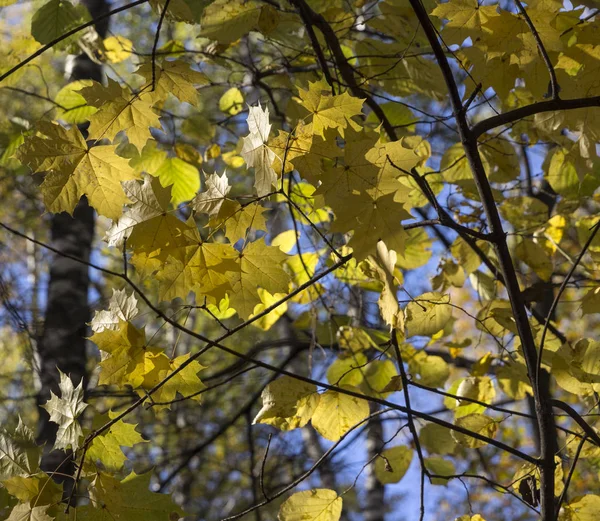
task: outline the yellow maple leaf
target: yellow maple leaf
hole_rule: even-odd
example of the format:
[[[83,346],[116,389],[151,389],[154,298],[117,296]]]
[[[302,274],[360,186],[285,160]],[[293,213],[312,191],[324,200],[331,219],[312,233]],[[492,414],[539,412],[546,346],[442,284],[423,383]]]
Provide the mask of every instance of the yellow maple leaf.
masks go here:
[[[154,103],[165,100],[170,93],[182,102],[186,102],[197,107],[199,102],[198,93],[194,85],[207,85],[209,82],[205,75],[198,71],[191,69],[189,64],[181,60],[169,61],[165,60],[155,65],[154,74],[155,84],[154,89],[151,94]],[[143,76],[149,85],[152,81],[152,63],[148,62],[140,66],[135,73]]]
[[[86,100],[89,105],[96,107],[98,111],[90,116],[89,138],[95,140],[106,139],[113,140],[120,131],[125,131],[130,142],[141,150],[151,136],[150,127],[160,128],[159,116],[152,110],[153,100],[151,93],[143,92],[135,95],[127,88],[123,88],[109,78],[107,88],[95,82],[92,86],[83,88],[78,91]]]
[[[374,200],[367,195],[356,196],[348,199],[348,208],[346,213],[337,213],[333,229],[337,231],[354,229],[354,233],[348,245],[353,248],[355,257],[359,262],[372,254],[376,254],[378,240],[384,241],[388,248],[402,256],[404,249],[404,243],[407,233],[401,225],[401,221],[412,218],[401,203],[395,202],[393,193]]]
[[[498,15],[496,6],[481,6],[477,0],[450,0],[450,1],[439,5],[430,13],[439,18],[444,18],[448,20],[447,24],[443,28],[442,35],[446,44],[462,44],[464,40],[470,37],[474,39],[480,38],[487,31],[481,26],[490,19]]]
[[[206,388],[197,375],[204,367],[198,361],[194,360],[170,379],[157,391],[152,396],[153,402],[155,402],[153,407],[157,412],[170,406],[166,403],[175,399],[178,394],[184,397],[190,397],[196,401],[201,401],[202,395],[198,393]],[[170,374],[188,360],[191,355],[188,353],[175,358],[171,359],[162,351],[151,358],[151,362],[153,366],[151,370],[145,373],[143,380],[137,391],[141,398],[146,395],[146,392],[161,382]]]
[[[238,254],[238,261],[239,271],[227,273],[231,284],[230,304],[238,313],[241,318],[246,319],[253,313],[256,305],[262,303],[257,288],[263,288],[272,294],[279,293],[287,293],[290,278],[281,266],[288,256],[277,247],[266,245],[263,238],[246,245],[242,252]]]
[[[252,228],[256,230],[266,230],[266,220],[263,214],[268,210],[257,203],[251,203],[244,206],[237,202],[229,199],[225,199],[216,217],[210,220],[209,225],[213,228],[220,228],[225,225],[225,235],[233,245],[240,239],[246,239],[248,229]]]
[[[356,130],[361,127],[350,118],[361,113],[364,99],[356,98],[345,92],[340,95],[331,95],[331,89],[323,80],[316,82],[309,82],[308,89],[299,89],[300,103],[313,115],[312,124],[312,128],[315,135],[324,137],[324,130],[328,128],[336,128],[342,137],[344,132],[348,125]]]
[[[111,246],[121,247],[126,237],[128,246],[138,252],[153,252],[158,249],[174,248],[186,245],[189,241],[183,232],[192,229],[168,210],[170,195],[170,190],[161,186],[159,180],[146,177],[142,185],[135,181],[128,181],[123,184],[123,188],[132,204],[128,210],[110,227],[105,236],[106,242]]]
[[[83,195],[87,196],[90,205],[96,209],[98,213],[115,220],[121,215],[122,207],[128,200],[121,185],[121,181],[134,180],[137,176],[126,160],[116,154],[116,147],[112,145],[89,147],[77,127],[66,129],[60,125],[47,122],[39,122],[37,128],[39,134],[29,135],[16,154],[20,161],[28,166],[35,172],[47,172],[41,187],[46,207],[49,211],[56,213],[64,211],[72,214],[78,202]]]
[[[210,303],[217,304],[231,288],[228,276],[231,271],[237,272],[239,268],[234,260],[240,254],[229,244],[203,242],[197,229],[190,226],[190,230],[185,234],[189,242],[186,246],[164,250],[167,257],[162,269],[157,272],[156,277],[160,282],[159,295],[162,300],[171,300],[178,297],[185,299],[191,291],[195,292],[201,303],[206,296]]]
[[[151,358],[161,351],[156,348],[151,348],[146,345],[146,336],[143,329],[138,329],[129,322],[120,321],[118,329],[106,329],[100,332],[96,332],[90,339],[106,354],[100,363],[99,385],[116,385],[120,387],[130,385],[135,388],[142,384],[145,374],[153,369]]]

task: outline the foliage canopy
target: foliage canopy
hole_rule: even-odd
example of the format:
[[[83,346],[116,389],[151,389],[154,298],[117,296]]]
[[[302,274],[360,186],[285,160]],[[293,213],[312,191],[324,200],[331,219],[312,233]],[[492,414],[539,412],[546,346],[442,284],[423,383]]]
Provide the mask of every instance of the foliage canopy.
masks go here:
[[[0,0],[4,44],[0,52],[0,192],[3,200],[0,292],[4,303],[1,376],[9,381],[0,406],[0,513],[8,520],[175,520],[186,515],[228,521],[264,511],[282,521],[333,521],[365,509],[362,495],[420,475],[415,511],[425,518],[430,493],[446,501],[436,515],[474,521],[504,518],[583,521],[600,517],[598,410],[600,281],[599,193],[600,85],[599,6],[597,0],[352,0],[139,0],[93,18],[93,2]],[[36,391],[34,356],[41,288],[54,249],[41,215],[74,212],[83,198],[96,211],[99,235],[90,264],[100,302],[90,325],[89,376],[79,383],[57,366],[61,392],[42,405],[58,428],[54,444],[72,464],[69,470],[43,468],[43,451],[32,431],[39,407],[22,398]],[[105,83],[82,77],[66,82],[57,69],[80,52],[105,69]],[[349,459],[356,445],[362,462],[335,470],[334,455]],[[93,27],[109,18],[112,32],[103,39]],[[377,486],[361,481],[364,467]],[[34,267],[20,252],[33,249]]]

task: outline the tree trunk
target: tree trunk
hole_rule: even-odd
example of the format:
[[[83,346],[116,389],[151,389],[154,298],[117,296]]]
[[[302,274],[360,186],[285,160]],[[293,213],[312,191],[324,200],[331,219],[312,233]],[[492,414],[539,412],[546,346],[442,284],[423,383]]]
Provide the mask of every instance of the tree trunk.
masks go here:
[[[69,375],[76,386],[83,378],[85,388],[86,382],[86,331],[90,316],[88,301],[89,281],[88,266],[60,255],[55,255],[50,265],[44,324],[38,343],[37,352],[39,357],[41,388],[37,397],[38,404],[44,404],[50,397],[50,391],[58,395],[59,370]],[[54,214],[51,221],[51,245],[58,250],[78,258],[85,262],[89,262],[95,226],[95,214],[84,196],[77,206],[72,217],[66,213]],[[66,474],[72,473],[73,462],[62,451],[51,451],[57,433],[57,425],[49,421],[48,413],[39,407],[38,442],[47,444],[41,467],[48,472],[56,471]],[[75,58],[69,80],[93,79],[100,82],[102,78],[102,67],[83,54]],[[83,0],[94,18],[107,11],[108,5],[105,0]],[[105,20],[95,28],[102,37],[106,34],[108,21]]]
[[[374,470],[376,461],[375,456],[380,453],[383,440],[383,427],[380,417],[375,417],[368,421],[368,426],[366,446],[367,452],[367,460],[372,460],[367,469],[365,488],[366,499],[363,513],[365,521],[384,521],[385,499],[385,489],[383,484],[376,478]],[[375,404],[371,404],[371,413],[375,413],[379,409],[379,405]]]

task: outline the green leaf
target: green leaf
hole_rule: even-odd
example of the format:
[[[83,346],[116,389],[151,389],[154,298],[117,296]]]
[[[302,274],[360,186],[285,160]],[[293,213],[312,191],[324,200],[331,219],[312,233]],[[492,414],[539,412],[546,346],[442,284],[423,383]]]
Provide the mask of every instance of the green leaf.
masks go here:
[[[421,444],[429,453],[442,455],[453,454],[456,448],[456,443],[451,435],[450,429],[434,423],[428,423],[419,431],[419,439]]]
[[[198,170],[196,167],[178,158],[167,158],[157,170],[155,174],[160,180],[162,187],[171,186],[171,202],[175,205],[191,200],[196,194],[200,188],[200,178]]]
[[[397,446],[383,451],[375,461],[375,474],[378,480],[384,484],[397,483],[403,478],[407,471],[413,458],[414,450],[405,446]]]
[[[438,457],[430,457],[424,459],[425,466],[432,476],[431,483],[434,485],[447,485],[449,479],[445,479],[444,476],[451,476],[456,474],[454,465],[451,461]]]
[[[493,438],[497,432],[498,426],[497,422],[491,417],[481,414],[470,414],[456,420],[455,425],[459,426],[473,432],[489,438]],[[458,431],[452,430],[451,432],[452,436],[458,444],[471,448],[479,448],[484,446],[488,443]]]
[[[126,423],[122,420],[120,420],[94,439],[88,449],[87,456],[91,461],[99,460],[105,469],[114,472],[120,470],[127,458],[120,447],[131,447],[138,443],[146,442],[136,430],[136,425]],[[96,415],[95,418],[94,428],[99,428],[117,415],[109,411],[108,415]]]
[[[50,0],[36,11],[33,16],[31,26],[31,33],[34,38],[42,44],[48,44],[72,29],[90,19],[89,14],[86,9],[82,4],[75,6],[67,0]],[[64,40],[61,46],[65,46]]]
[[[61,106],[57,110],[56,117],[70,124],[79,124],[89,120],[92,115],[97,112],[97,108],[86,104],[85,98],[78,92],[81,88],[92,86],[92,80],[78,80],[68,84],[59,91],[55,97],[55,102]]]

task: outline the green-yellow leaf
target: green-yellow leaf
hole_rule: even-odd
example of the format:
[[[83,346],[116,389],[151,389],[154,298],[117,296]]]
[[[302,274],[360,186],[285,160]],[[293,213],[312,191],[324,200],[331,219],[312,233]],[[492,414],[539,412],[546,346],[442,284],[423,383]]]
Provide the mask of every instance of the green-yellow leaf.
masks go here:
[[[219,109],[223,112],[230,115],[235,115],[242,111],[243,107],[244,97],[242,93],[238,88],[232,87],[225,92],[221,97],[219,101]]]
[[[460,418],[456,420],[455,425],[469,430],[470,431],[489,438],[493,438],[497,432],[498,426],[497,422],[491,417],[481,414],[472,414]],[[466,447],[475,448],[479,448],[484,446],[488,443],[458,431],[452,430],[451,433],[457,443]]]
[[[295,493],[291,496],[281,505],[278,516],[278,521],[339,521],[342,509],[342,499],[335,491],[327,489],[313,489]]]
[[[266,245],[263,238],[246,245],[238,257],[239,271],[228,273],[232,289],[230,295],[231,307],[237,310],[240,317],[246,319],[252,314],[256,305],[262,303],[256,289],[263,288],[272,294],[277,293],[288,293],[289,276],[284,270],[282,265],[287,257],[279,248]]]
[[[116,135],[124,130],[130,142],[141,150],[151,136],[150,127],[160,128],[159,116],[152,110],[153,101],[151,93],[145,92],[134,94],[127,88],[123,88],[109,78],[107,88],[95,82],[92,86],[83,88],[79,92],[86,99],[88,104],[98,108],[97,112],[90,117],[89,138],[97,140],[106,139],[113,141]]]
[[[378,480],[384,484],[397,483],[403,478],[407,471],[413,458],[414,451],[410,447],[404,446],[397,446],[383,451],[375,461],[375,474]]]
[[[136,425],[127,423],[120,419],[108,429],[98,436],[94,438],[87,452],[87,457],[92,461],[99,460],[106,470],[115,472],[121,469],[127,458],[120,447],[131,447],[138,443],[146,442],[136,430]],[[117,415],[109,413],[108,415],[97,415],[94,419],[96,428],[100,427],[105,423]]]
[[[331,88],[323,81],[309,82],[307,90],[299,88],[299,95],[302,105],[313,115],[312,124],[312,128],[315,135],[325,137],[324,131],[329,128],[337,129],[341,136],[344,136],[344,131],[349,125],[357,131],[359,127],[351,118],[361,113],[364,100],[353,97],[346,92],[340,95],[331,95]]]
[[[306,425],[311,418],[319,402],[320,396],[317,392],[316,386],[284,375],[268,385],[262,393],[263,406],[255,418],[253,423],[262,423],[274,426],[284,431],[291,430]]]
[[[171,201],[175,206],[185,201],[191,200],[196,194],[200,188],[200,178],[198,170],[196,167],[178,158],[167,158],[158,169],[155,174],[160,180],[162,187],[171,186]]]
[[[327,379],[330,384],[335,385],[345,385],[356,386],[360,385],[364,378],[364,371],[366,370],[367,360],[366,356],[362,352],[353,353],[343,355],[336,359],[330,366],[327,371]]]
[[[233,42],[256,28],[259,21],[263,5],[259,2],[255,0],[215,0],[204,10],[201,21],[201,36],[226,44]]]
[[[322,436],[331,441],[337,441],[344,435],[354,426],[368,417],[369,413],[369,406],[367,401],[351,396],[333,391],[327,390],[321,397],[318,405],[312,417],[312,425]],[[352,387],[348,387],[349,390],[358,391],[358,389]]]
[[[407,331],[407,335],[412,336],[418,335],[425,336],[431,336],[444,328],[452,316],[452,309],[449,296],[433,292],[428,292],[416,298],[408,304],[405,310],[405,322]]]
[[[57,108],[56,117],[70,124],[78,124],[87,121],[98,109],[87,104],[85,99],[78,91],[84,87],[88,87],[92,85],[92,80],[78,80],[68,84],[59,91],[55,98],[55,102],[61,106]]]
[[[59,125],[40,121],[37,130],[47,138],[37,135],[28,136],[16,155],[22,163],[27,165],[35,172],[47,172],[41,189],[47,209],[55,213],[65,211],[71,214],[82,195],[86,195],[90,203],[100,214],[116,220],[121,214],[122,207],[128,200],[123,191],[121,182],[137,178],[126,160],[116,155],[116,147],[107,145],[88,148],[87,144],[77,127],[72,127],[68,130]]]
[[[164,100],[171,94],[176,97],[179,101],[188,103],[194,106],[198,106],[199,102],[198,93],[194,85],[204,85],[208,84],[208,80],[204,74],[198,71],[191,69],[189,64],[180,60],[170,61],[165,60],[156,64],[154,70],[154,78],[155,84],[152,96],[155,101]],[[150,85],[152,81],[152,63],[149,62],[142,65],[135,73],[143,76]]]
[[[424,459],[425,466],[432,476],[431,481],[432,485],[446,485],[450,481],[448,477],[456,474],[454,465],[451,461],[438,457],[430,457]]]

